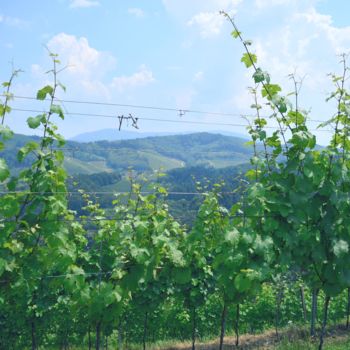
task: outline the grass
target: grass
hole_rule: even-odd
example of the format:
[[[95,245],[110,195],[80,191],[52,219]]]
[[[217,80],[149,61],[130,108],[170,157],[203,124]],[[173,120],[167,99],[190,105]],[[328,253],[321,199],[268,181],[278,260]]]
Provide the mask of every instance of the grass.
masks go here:
[[[151,169],[157,170],[162,169],[165,171],[170,170],[176,168],[180,168],[184,166],[184,162],[180,160],[173,158],[168,157],[149,151],[139,151],[138,153],[142,156],[146,158],[149,165]]]
[[[89,161],[85,162],[75,158],[67,157],[68,156],[65,157],[64,166],[65,168],[69,174],[90,174],[102,172],[109,172],[113,170],[107,166],[105,161]]]
[[[297,340],[292,343],[288,341],[283,341],[278,345],[272,348],[276,350],[318,350],[318,340],[313,341],[309,340],[305,341],[301,340]],[[324,346],[324,350],[350,350],[350,337],[345,338],[341,337],[339,338],[327,339]]]
[[[307,328],[300,328],[293,327],[281,330],[279,339],[278,340],[273,329],[263,333],[254,335],[248,334],[240,336],[240,344],[237,348],[235,345],[235,337],[231,336],[225,337],[224,350],[318,350],[319,338],[313,339],[309,337]],[[341,326],[335,326],[330,328],[324,343],[323,350],[350,350],[350,331]],[[155,343],[147,343],[146,350],[191,350],[191,341],[179,342],[172,340],[167,341],[159,341]],[[210,340],[201,342],[197,342],[196,350],[218,350],[218,338]],[[142,349],[142,344],[129,344],[126,348],[124,344],[123,350],[138,350]],[[112,350],[117,350],[116,344],[110,343],[108,348]],[[86,347],[72,347],[71,350],[81,350],[86,349]],[[116,340],[115,336],[110,339]]]

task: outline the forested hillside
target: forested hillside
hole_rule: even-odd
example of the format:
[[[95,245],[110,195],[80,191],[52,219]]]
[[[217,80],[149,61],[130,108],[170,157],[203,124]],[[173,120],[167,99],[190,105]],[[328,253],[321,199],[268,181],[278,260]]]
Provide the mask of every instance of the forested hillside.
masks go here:
[[[250,167],[249,163],[244,165],[221,168],[217,168],[199,165],[192,167],[177,168],[164,172],[162,177],[158,177],[152,173],[147,176],[143,174],[134,174],[135,178],[134,181],[138,181],[142,186],[142,191],[153,191],[150,182],[156,181],[163,186],[169,191],[168,202],[170,211],[174,217],[182,223],[191,226],[195,218],[200,205],[205,197],[200,193],[215,190],[215,184],[221,184],[220,191],[220,202],[224,207],[229,208],[239,199],[241,183],[245,173]],[[90,192],[93,191],[99,202],[103,208],[109,208],[117,192],[126,193],[131,191],[132,182],[129,176],[133,173],[109,172],[89,174],[78,174],[71,176],[68,182],[68,187],[70,191],[75,191],[80,188]],[[80,213],[84,203],[81,196],[75,195],[70,195],[70,207]]]
[[[64,165],[69,174],[90,174],[100,172],[124,172],[130,168],[138,172],[148,172],[162,169],[166,170],[188,166],[205,165],[218,168],[247,163],[252,153],[252,148],[246,145],[246,139],[207,133],[151,137],[141,139],[114,141],[101,141],[82,143],[67,141],[63,150],[65,154],[65,160]],[[14,153],[30,141],[38,141],[39,137],[34,137],[22,135],[14,135],[13,139],[9,140],[8,146],[3,153],[3,157],[7,160],[14,171],[18,171],[22,167],[29,164],[32,160],[31,155],[23,163],[19,163]]]
[[[155,181],[157,171],[163,171],[165,176],[156,180],[171,192],[186,192],[190,194],[169,194],[169,204],[171,213],[183,223],[191,225],[201,202],[204,197],[193,193],[199,192],[198,182],[208,190],[213,189],[213,185],[219,182],[223,183],[221,203],[228,208],[237,200],[237,194],[233,193],[239,185],[239,179],[248,168],[249,159],[252,153],[252,148],[246,145],[246,140],[218,134],[202,133],[152,137],[139,139],[116,141],[101,141],[82,143],[68,141],[63,148],[65,156],[64,167],[69,174],[68,189],[73,192],[82,189],[95,192],[102,207],[108,208],[118,192],[127,192],[131,190],[131,173],[135,181],[145,182],[143,190],[148,191],[147,181]],[[20,162],[15,154],[29,142],[41,142],[39,137],[20,135],[14,135],[3,152],[3,156],[11,167],[14,173],[18,173],[33,161],[35,155],[30,155]],[[81,196],[73,193],[69,199],[70,207],[81,213],[81,209],[84,205]],[[57,148],[57,144],[52,146]]]

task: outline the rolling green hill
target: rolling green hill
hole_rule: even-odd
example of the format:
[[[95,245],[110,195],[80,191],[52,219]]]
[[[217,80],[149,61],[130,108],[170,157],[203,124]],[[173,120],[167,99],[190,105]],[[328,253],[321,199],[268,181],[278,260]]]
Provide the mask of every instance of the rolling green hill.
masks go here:
[[[130,140],[110,141],[101,141],[82,143],[68,141],[64,147],[65,157],[65,166],[69,174],[91,174],[101,172],[123,172],[131,168],[138,172],[149,172],[161,169],[165,171],[176,168],[181,168],[190,166],[203,165],[219,168],[247,163],[253,150],[245,144],[246,140],[240,138],[207,133],[190,134],[152,137]],[[13,139],[8,142],[6,149],[2,152],[2,156],[6,159],[10,167],[14,170],[19,170],[23,165],[16,160],[17,150],[30,140],[38,140],[38,137],[20,135],[16,135]],[[29,165],[30,158],[27,162]]]
[[[193,134],[151,137],[139,139],[114,141],[101,141],[82,143],[68,141],[63,149],[65,154],[65,166],[70,178],[68,184],[69,189],[74,192],[78,189],[89,191],[98,192],[99,201],[103,207],[109,207],[114,197],[113,193],[129,191],[131,186],[127,176],[131,167],[134,171],[137,181],[144,181],[140,178],[145,175],[148,180],[155,181],[154,171],[161,170],[167,174],[158,181],[171,192],[197,192],[196,181],[207,185],[210,189],[213,183],[224,182],[222,192],[232,192],[237,186],[237,180],[247,168],[252,149],[245,145],[246,140],[237,137],[225,136],[220,134],[198,133]],[[197,210],[203,198],[199,195],[169,195],[168,201],[172,214],[183,223],[191,224]],[[6,159],[13,172],[18,172],[25,166],[29,166],[31,162],[30,156],[22,163],[18,162],[16,154],[28,141],[38,141],[39,137],[19,135],[15,135],[8,143],[1,155]],[[70,207],[81,213],[84,203],[80,195],[74,193],[70,198]],[[223,195],[221,199],[222,204],[228,207],[237,200],[236,195]],[[149,187],[146,182],[143,189],[147,191]]]

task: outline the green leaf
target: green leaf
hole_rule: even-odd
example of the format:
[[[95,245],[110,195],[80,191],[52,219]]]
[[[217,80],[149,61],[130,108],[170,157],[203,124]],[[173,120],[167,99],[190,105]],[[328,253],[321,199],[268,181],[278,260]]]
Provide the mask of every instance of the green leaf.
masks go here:
[[[56,114],[58,114],[61,119],[63,120],[64,118],[64,114],[62,109],[61,106],[54,104],[53,104],[50,109],[50,112]]]
[[[174,279],[174,281],[179,284],[184,284],[188,283],[191,279],[191,269],[189,268],[178,268],[174,270],[174,275],[173,273]]]
[[[35,97],[39,100],[45,100],[47,95],[49,94],[52,98],[53,90],[54,90],[52,86],[48,85],[38,91],[37,93],[37,97]]]
[[[255,71],[253,75],[253,80],[254,78],[255,83],[259,83],[264,81],[265,79],[265,74],[267,74],[260,69],[262,68],[257,68],[257,70]]]
[[[250,67],[257,62],[257,56],[254,54],[250,54],[246,53],[242,55],[241,62],[243,62],[248,69]]]
[[[305,118],[303,114],[302,114],[298,111],[299,112],[291,110],[288,113],[288,119],[287,119],[289,124],[294,123],[292,124],[297,124],[299,125],[304,123],[305,122]]]
[[[238,242],[239,238],[239,233],[237,229],[233,228],[231,230],[225,233],[225,240],[228,242],[233,243],[231,244]]]
[[[19,201],[17,196],[13,196],[7,195],[5,197],[1,197],[0,200],[0,208],[1,215],[2,215],[6,218],[10,218],[14,216],[18,213],[19,209]]]
[[[0,125],[0,135],[2,136],[3,140],[8,140],[12,138],[13,136],[13,132],[10,128],[6,126]]]
[[[343,240],[337,240],[333,246],[333,248],[334,254],[338,257],[343,256],[347,254],[348,254],[349,250],[349,246],[347,242]]]
[[[246,291],[250,288],[251,284],[251,282],[247,277],[245,274],[241,274],[241,273],[237,275],[234,281],[234,284],[238,291],[242,292]]]
[[[64,155],[63,151],[56,151],[55,154],[57,160],[61,163],[64,161]]]
[[[35,117],[30,117],[27,119],[27,123],[30,128],[35,129],[39,127],[41,123],[41,122],[45,121],[45,115],[39,115]]]
[[[20,149],[17,154],[17,159],[20,161],[22,161],[30,152],[35,150],[39,148],[39,146],[37,142],[31,141],[32,142],[28,142],[24,147],[20,148]]]
[[[281,98],[281,100],[280,98],[276,104],[277,107],[280,113],[284,113],[287,112],[287,105],[284,100],[284,99]]]
[[[231,36],[234,38],[238,38],[240,35],[242,33],[236,30],[235,30],[231,32]]]
[[[59,80],[57,84],[59,85],[57,86],[60,86],[63,91],[66,92],[66,86],[61,83]]]
[[[2,182],[4,181],[10,176],[10,172],[6,163],[5,160],[0,158],[0,181]]]
[[[7,265],[7,261],[1,258],[0,259],[0,276],[2,275],[5,270]]]
[[[262,92],[262,97],[266,97],[270,100],[271,100],[273,96],[277,95],[277,93],[281,91],[281,87],[279,85],[275,84],[265,84],[265,85],[262,89],[261,94]]]

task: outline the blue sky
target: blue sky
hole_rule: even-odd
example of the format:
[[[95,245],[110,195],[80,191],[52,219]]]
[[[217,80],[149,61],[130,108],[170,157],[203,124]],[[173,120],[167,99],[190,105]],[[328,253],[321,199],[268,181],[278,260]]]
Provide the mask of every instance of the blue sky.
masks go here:
[[[68,89],[58,97],[68,100],[98,101],[125,104],[170,107],[179,110],[189,109],[237,114],[230,116],[187,113],[180,118],[177,111],[159,111],[125,107],[64,103],[65,111],[72,112],[113,115],[131,114],[140,118],[139,125],[142,131],[199,131],[222,130],[245,133],[245,128],[219,125],[224,123],[245,124],[239,115],[250,112],[251,99],[246,88],[252,85],[250,74],[239,61],[243,51],[240,44],[230,37],[231,27],[217,12],[223,9],[234,15],[236,22],[246,38],[253,40],[252,50],[257,53],[260,65],[271,73],[273,81],[281,84],[287,93],[293,89],[287,75],[293,72],[304,79],[301,102],[304,108],[311,111],[310,118],[324,120],[332,116],[334,105],[323,102],[332,88],[326,73],[340,71],[338,53],[349,51],[350,47],[350,2],[337,0],[79,0],[22,1],[13,0],[0,2],[0,14],[1,82],[8,79],[13,61],[15,67],[24,70],[16,80],[13,91],[18,96],[35,96],[37,89],[51,80],[45,72],[51,68],[45,46],[59,55],[63,66],[69,65],[60,75],[60,79]],[[112,118],[66,116],[66,120],[59,124],[61,133],[68,138],[80,133],[107,128],[116,128],[117,120]],[[16,132],[31,133],[23,122],[31,113],[13,112],[7,121]],[[12,104],[15,108],[44,110],[44,105],[29,101],[16,99]],[[209,122],[217,125],[196,125],[165,122],[143,121],[142,118]],[[318,142],[325,143],[330,135],[326,132],[317,132]],[[313,129],[317,124],[310,122]]]

